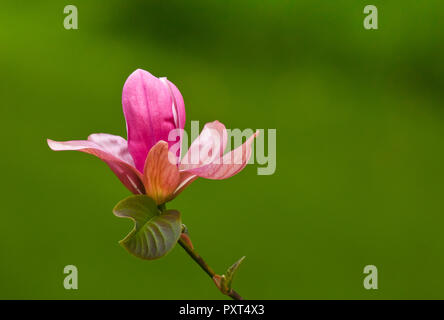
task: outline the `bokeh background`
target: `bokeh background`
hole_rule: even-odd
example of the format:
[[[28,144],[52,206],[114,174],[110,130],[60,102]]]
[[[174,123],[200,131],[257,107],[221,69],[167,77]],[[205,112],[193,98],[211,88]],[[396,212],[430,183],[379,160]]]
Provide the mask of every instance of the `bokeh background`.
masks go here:
[[[224,299],[207,277],[179,246],[161,260],[149,262],[136,259],[117,244],[132,228],[131,221],[114,217],[112,207],[129,194],[103,162],[87,154],[72,152],[51,152],[45,138],[60,140],[83,139],[95,131],[127,136],[121,106],[121,90],[126,77],[137,68],[143,68],[158,76],[166,76],[180,88],[186,103],[188,129],[192,120],[199,120],[201,124],[218,119],[229,128],[277,128],[277,170],[273,176],[257,176],[257,165],[251,165],[240,174],[226,181],[198,180],[168,206],[180,210],[198,251],[219,274],[244,254],[246,258],[235,280],[235,288],[248,299],[359,299],[444,298],[444,209],[443,8],[441,0],[415,1],[329,1],[313,0],[261,1],[195,1],[16,1],[2,1],[0,13],[0,82],[2,126],[0,242],[0,299]],[[63,29],[63,7],[69,3],[79,7],[79,30]],[[363,267],[371,263],[379,267],[379,290],[363,289]],[[363,7],[371,3],[379,8],[379,30],[363,29]],[[79,290],[65,290],[63,268],[70,263],[79,268]]]

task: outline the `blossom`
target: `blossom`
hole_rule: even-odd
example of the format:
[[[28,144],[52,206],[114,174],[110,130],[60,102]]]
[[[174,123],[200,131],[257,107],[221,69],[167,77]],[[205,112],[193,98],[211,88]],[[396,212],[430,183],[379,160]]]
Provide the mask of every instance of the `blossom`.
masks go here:
[[[224,125],[218,121],[207,123],[199,136],[191,145],[185,156],[181,158],[182,133],[185,123],[185,108],[183,98],[180,92],[174,84],[165,78],[158,78],[143,70],[138,69],[129,76],[124,85],[122,95],[123,112],[126,120],[127,140],[119,136],[102,133],[91,134],[86,140],[59,141],[47,140],[49,146],[53,151],[70,150],[75,150],[91,154],[103,160],[111,169],[123,184],[134,194],[145,194],[155,200],[156,204],[162,204],[173,199],[192,182],[199,177],[210,179],[226,179],[240,172],[246,165],[250,158],[252,151],[251,145],[258,132],[252,135],[244,144],[229,152],[224,154],[227,143],[227,131]],[[180,132],[175,141],[169,139],[174,131]]]

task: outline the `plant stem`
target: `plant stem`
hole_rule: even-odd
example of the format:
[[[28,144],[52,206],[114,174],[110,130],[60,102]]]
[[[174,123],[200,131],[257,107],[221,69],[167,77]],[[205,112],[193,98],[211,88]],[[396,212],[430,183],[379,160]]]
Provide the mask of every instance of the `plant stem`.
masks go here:
[[[192,248],[184,241],[180,238],[178,242],[182,247],[195,262],[209,275],[212,280],[213,280],[213,278],[216,274],[213,270],[196,251]],[[243,300],[243,299],[236,291],[232,289],[228,296],[235,300]]]

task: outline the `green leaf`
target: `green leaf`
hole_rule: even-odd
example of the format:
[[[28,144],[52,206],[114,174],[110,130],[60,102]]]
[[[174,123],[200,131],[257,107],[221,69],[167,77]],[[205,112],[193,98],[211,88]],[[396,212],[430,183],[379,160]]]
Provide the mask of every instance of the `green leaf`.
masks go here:
[[[140,258],[150,260],[157,259],[165,255],[174,247],[180,236],[182,227],[180,213],[175,210],[168,210],[160,212],[154,200],[144,195],[135,195],[127,198],[119,202],[112,211],[117,217],[131,218],[135,223],[134,229],[123,239],[119,242],[128,252]]]
[[[220,276],[221,275],[216,275],[213,277],[213,281],[214,281],[216,285],[222,293],[227,295],[231,293],[232,289],[232,283],[234,276],[243,260],[245,259],[245,256],[241,258],[230,267],[227,269],[226,273]]]
[[[227,270],[225,275],[227,287],[230,291],[232,287],[232,283],[234,276],[243,260],[245,259],[245,256],[242,257],[230,267]]]

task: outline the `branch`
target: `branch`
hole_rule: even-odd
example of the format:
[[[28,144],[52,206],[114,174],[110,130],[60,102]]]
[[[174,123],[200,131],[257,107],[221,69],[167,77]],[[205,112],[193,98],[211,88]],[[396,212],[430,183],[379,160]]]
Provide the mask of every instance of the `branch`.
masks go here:
[[[182,247],[195,262],[208,274],[213,281],[215,281],[215,277],[216,275],[214,271],[212,269],[196,251],[181,237],[178,242]],[[235,290],[231,289],[226,295],[230,297],[235,300],[243,300],[243,299]]]

